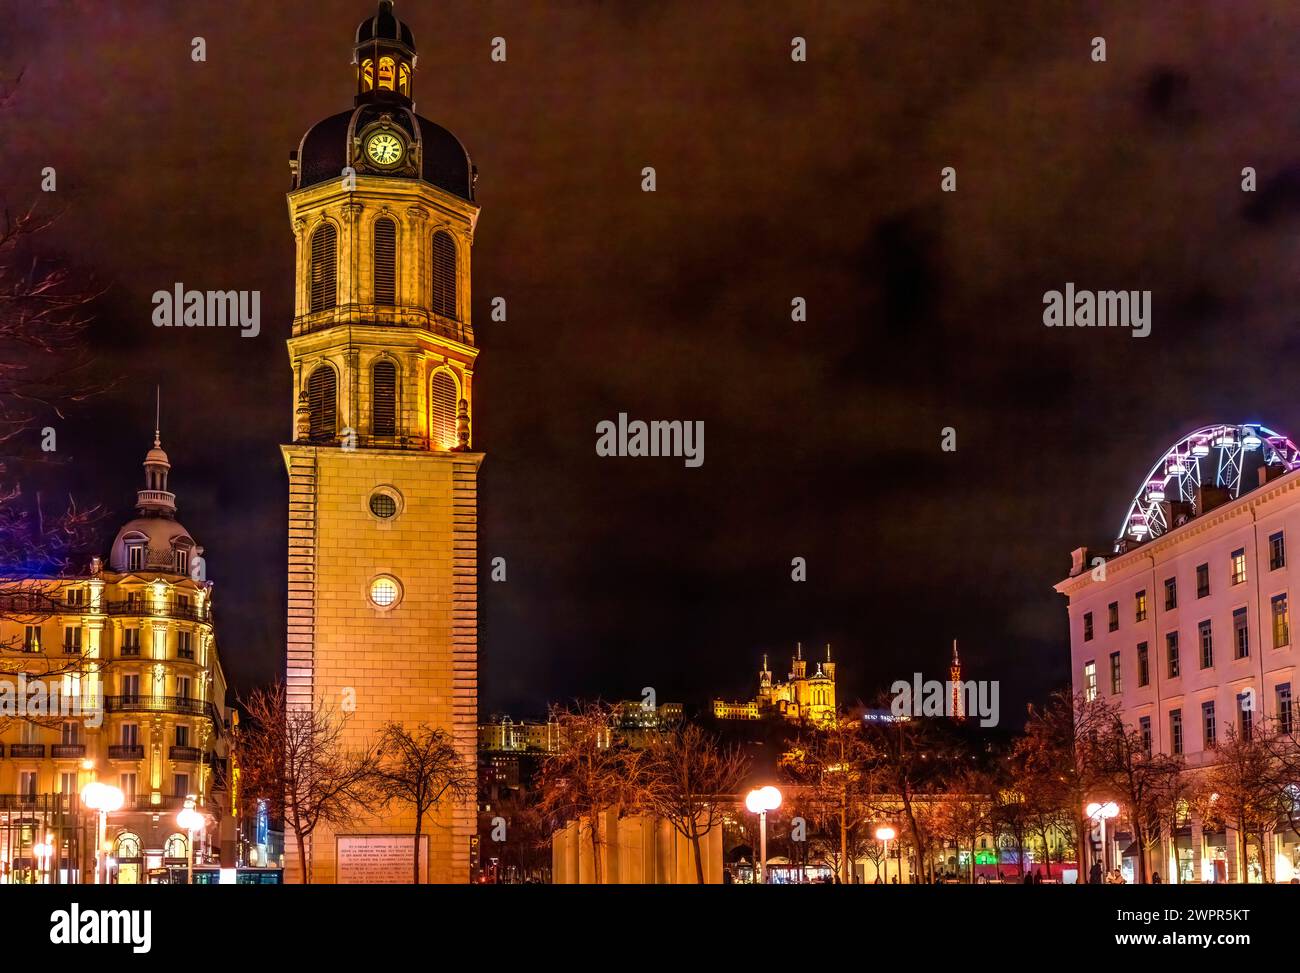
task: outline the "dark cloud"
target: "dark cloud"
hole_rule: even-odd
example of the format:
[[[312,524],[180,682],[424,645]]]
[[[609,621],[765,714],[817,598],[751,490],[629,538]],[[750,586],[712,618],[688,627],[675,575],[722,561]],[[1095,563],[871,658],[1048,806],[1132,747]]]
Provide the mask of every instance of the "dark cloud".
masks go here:
[[[462,137],[481,170],[473,302],[483,351],[476,377],[476,440],[483,449],[481,555],[509,558],[509,583],[482,585],[482,707],[538,712],[549,698],[637,695],[643,685],[689,702],[748,689],[760,652],[835,642],[846,695],[867,697],[902,673],[940,671],[956,636],[974,675],[1003,679],[1007,711],[1067,678],[1064,605],[1051,590],[1077,544],[1108,537],[1150,462],[1181,433],[1207,421],[1256,419],[1300,430],[1286,364],[1296,353],[1298,11],[1292,3],[994,4],[817,3],[800,9],[735,2],[525,4],[464,1],[399,5],[419,44],[418,108]],[[0,13],[0,66],[8,77],[26,68],[0,143],[5,202],[37,197],[41,166],[57,167],[63,216],[47,245],[107,286],[95,337],[103,370],[123,381],[59,433],[72,458],[57,484],[127,511],[149,436],[154,383],[164,385],[164,432],[184,521],[206,546],[219,593],[222,654],[233,681],[244,687],[279,670],[283,644],[285,482],[277,446],[291,426],[287,354],[292,243],[284,205],[288,154],[311,123],[350,104],[349,37],[370,3],[152,2],[13,4]],[[262,291],[263,336],[150,328],[149,295],[174,283]],[[706,465],[596,458],[594,424],[617,413],[705,420]],[[1153,290],[1152,336],[1044,329],[1042,292],[1065,285]],[[486,302],[506,295],[510,321],[491,324]],[[1244,165],[1262,174],[1255,198],[1239,191]],[[788,60],[792,36],[808,38],[809,63]],[[958,193],[938,192],[943,166],[957,167]],[[939,453],[940,428],[958,429],[957,453]],[[490,38],[508,39],[507,64],[488,60]],[[808,558],[809,582],[788,580],[793,556]],[[809,322],[790,322],[790,299],[808,298]],[[644,165],[657,167],[659,192],[639,192]],[[1108,38],[1108,62],[1091,62],[1091,37]],[[190,61],[192,37],[206,38],[208,62]]]

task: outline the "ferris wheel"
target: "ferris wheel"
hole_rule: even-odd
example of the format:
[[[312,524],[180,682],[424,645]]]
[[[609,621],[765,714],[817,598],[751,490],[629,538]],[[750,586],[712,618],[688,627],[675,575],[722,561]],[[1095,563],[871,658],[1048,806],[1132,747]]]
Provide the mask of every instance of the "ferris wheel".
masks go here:
[[[1170,503],[1177,502],[1188,505],[1193,516],[1202,512],[1197,509],[1197,489],[1203,485],[1213,485],[1227,490],[1232,499],[1241,495],[1243,470],[1253,459],[1256,465],[1281,465],[1288,471],[1300,468],[1300,449],[1289,438],[1262,425],[1250,423],[1239,425],[1214,425],[1201,428],[1185,436],[1167,450],[1151,469],[1132,500],[1116,541],[1116,547],[1127,541],[1140,541],[1161,535],[1177,524],[1170,525]]]

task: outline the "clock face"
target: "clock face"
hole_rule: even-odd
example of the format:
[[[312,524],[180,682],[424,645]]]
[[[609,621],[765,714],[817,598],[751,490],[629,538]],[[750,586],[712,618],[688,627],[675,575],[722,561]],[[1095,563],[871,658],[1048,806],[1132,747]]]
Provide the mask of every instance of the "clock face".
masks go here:
[[[403,153],[403,146],[401,140],[394,134],[382,131],[370,136],[365,145],[366,154],[371,161],[378,165],[389,166],[397,164],[401,160]]]

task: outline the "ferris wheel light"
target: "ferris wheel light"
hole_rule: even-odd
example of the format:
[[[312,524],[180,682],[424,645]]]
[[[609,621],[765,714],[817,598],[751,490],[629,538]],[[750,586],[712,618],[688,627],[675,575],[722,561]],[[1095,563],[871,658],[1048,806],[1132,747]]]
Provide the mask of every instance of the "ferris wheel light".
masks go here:
[[[1183,456],[1179,455],[1173,455],[1170,459],[1166,467],[1166,471],[1168,475],[1178,475],[1187,472],[1188,467]]]
[[[1235,430],[1225,430],[1215,437],[1214,442],[1214,446],[1222,448],[1231,447],[1237,444],[1237,436]]]
[[[1207,442],[1201,440],[1192,444],[1191,451],[1191,455],[1198,457],[1205,457],[1209,455],[1210,447]]]
[[[1161,501],[1165,499],[1165,487],[1163,481],[1153,481],[1147,484],[1147,496],[1150,501]]]
[[[1244,449],[1249,450],[1259,449],[1262,444],[1262,440],[1257,431],[1250,427],[1243,427],[1243,435],[1241,439],[1241,444]]]

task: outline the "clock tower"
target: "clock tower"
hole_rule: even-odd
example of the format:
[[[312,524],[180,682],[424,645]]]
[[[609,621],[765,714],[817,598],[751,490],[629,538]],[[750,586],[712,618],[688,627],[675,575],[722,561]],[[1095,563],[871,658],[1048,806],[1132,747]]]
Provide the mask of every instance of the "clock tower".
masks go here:
[[[302,708],[318,701],[346,718],[343,745],[356,749],[374,745],[388,721],[448,730],[470,774],[475,768],[477,701],[477,472],[484,455],[472,447],[475,342],[470,313],[470,255],[479,209],[475,202],[475,168],[457,137],[414,111],[413,88],[417,60],[414,36],[386,0],[357,27],[353,49],[355,106],[312,125],[292,155],[288,210],[295,241],[295,311],[288,348],[293,374],[292,441],[281,448],[289,477],[287,671],[288,706]],[[377,880],[394,857],[408,865],[386,880],[409,881],[414,815],[397,805],[369,812],[336,833],[319,825],[307,849],[312,882]],[[424,859],[431,882],[467,882],[476,823],[474,800],[442,805],[423,822]],[[302,880],[294,837],[286,835],[286,880]]]

